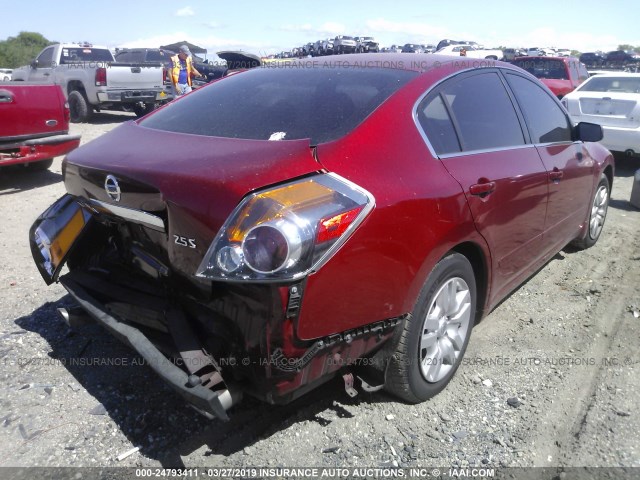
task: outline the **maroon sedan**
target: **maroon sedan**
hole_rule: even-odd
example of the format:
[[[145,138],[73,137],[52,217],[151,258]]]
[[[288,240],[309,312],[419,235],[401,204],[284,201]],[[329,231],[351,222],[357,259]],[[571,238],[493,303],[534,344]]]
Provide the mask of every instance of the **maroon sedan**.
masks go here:
[[[573,124],[556,98],[534,76],[503,62],[476,69],[475,59],[448,58],[409,60],[403,55],[365,54],[338,61],[297,61],[247,71],[210,84],[147,116],[125,124],[70,154],[62,164],[67,192],[34,223],[30,235],[34,259],[47,284],[59,280],[89,315],[139,352],[157,373],[200,411],[221,418],[246,393],[273,403],[286,403],[341,373],[352,395],[353,371],[368,390],[379,385],[408,402],[422,402],[445,388],[462,360],[474,324],[568,243],[584,249],[596,243],[604,224],[614,172],[612,154],[597,143],[603,133],[597,124]],[[70,272],[58,277],[65,262]]]

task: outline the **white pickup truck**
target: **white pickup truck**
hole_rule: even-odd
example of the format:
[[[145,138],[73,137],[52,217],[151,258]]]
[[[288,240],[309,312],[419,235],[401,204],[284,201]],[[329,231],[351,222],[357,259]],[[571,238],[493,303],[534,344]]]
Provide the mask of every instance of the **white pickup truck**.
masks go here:
[[[145,64],[137,65],[116,63],[109,48],[84,44],[64,44],[48,45],[29,65],[13,70],[12,81],[26,81],[33,83],[60,85],[69,103],[72,122],[86,122],[93,112],[105,109],[119,109],[132,110],[140,116],[152,111],[161,101],[168,99],[164,88],[165,66],[160,63],[156,65]]]
[[[441,55],[460,56],[463,49],[466,51],[466,56],[472,58],[476,58],[496,60],[502,60],[504,55],[501,49],[487,49],[479,48],[473,45],[465,44],[452,44],[441,48],[433,53],[436,54]]]

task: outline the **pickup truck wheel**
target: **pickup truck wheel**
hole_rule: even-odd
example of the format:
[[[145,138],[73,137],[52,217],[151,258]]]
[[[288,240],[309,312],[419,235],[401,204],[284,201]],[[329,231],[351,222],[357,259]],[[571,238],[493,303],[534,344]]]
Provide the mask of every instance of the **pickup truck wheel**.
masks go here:
[[[141,103],[137,103],[133,105],[133,110],[136,115],[136,116],[141,117],[151,112],[156,109],[156,104],[154,103],[147,103],[145,104]]]
[[[475,320],[477,291],[473,269],[466,257],[458,253],[451,253],[438,262],[427,279],[421,291],[413,311],[393,340],[394,351],[389,361],[385,374],[385,387],[387,391],[411,403],[419,403],[435,395],[445,388],[453,376],[461,362],[467,346]]]
[[[83,93],[76,90],[69,93],[68,99],[70,111],[70,120],[74,123],[80,123],[87,122],[91,115],[91,109],[89,106],[88,102]]]
[[[47,160],[36,161],[38,162],[33,162],[28,164],[28,169],[34,171],[43,171],[48,169],[52,166],[53,160],[54,159],[45,159]]]

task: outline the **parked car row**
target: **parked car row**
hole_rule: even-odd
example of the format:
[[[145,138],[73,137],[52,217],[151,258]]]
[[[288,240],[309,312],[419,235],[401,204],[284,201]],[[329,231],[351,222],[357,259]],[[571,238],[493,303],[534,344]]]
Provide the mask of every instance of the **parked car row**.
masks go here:
[[[379,43],[372,36],[358,36],[338,35],[333,38],[320,39],[314,42],[310,42],[300,47],[296,47],[289,51],[284,51],[278,54],[272,56],[269,58],[282,58],[313,57],[330,55],[335,54],[360,53],[375,53],[380,51]]]
[[[388,47],[380,47],[374,37],[339,35],[335,37],[310,42],[303,46],[271,56],[270,58],[295,58],[307,56],[321,56],[334,54],[380,52],[385,53],[433,53],[438,52],[457,55],[463,47],[465,51],[473,51],[484,50],[483,46],[473,41],[445,39],[439,41],[437,45],[429,45],[414,43],[409,43],[402,45],[394,44]],[[542,47],[500,48],[501,54],[478,56],[478,58],[489,58],[504,59],[508,61],[524,56],[567,57],[571,56],[571,50],[564,48]],[[589,53],[579,59],[587,65],[609,63],[633,62],[638,60],[638,55],[633,52],[626,52],[618,51],[607,54]],[[447,50],[442,50],[447,47],[452,47]]]
[[[336,54],[359,53],[434,53],[444,47],[452,45],[466,45],[468,50],[480,50],[484,48],[476,42],[470,41],[465,42],[452,40],[443,40],[439,42],[437,46],[430,44],[407,43],[403,45],[398,45],[394,44],[389,47],[381,48],[375,38],[368,36],[357,36],[339,35],[335,37],[314,42],[310,42],[303,46],[294,48],[290,51],[284,51],[269,58],[295,58],[309,56],[320,56]],[[502,59],[503,55],[501,51],[499,54],[493,55],[496,59]]]
[[[640,63],[640,53],[632,51],[615,50],[617,51],[611,51],[607,53],[601,52],[587,52],[580,55],[579,60],[590,67],[615,66],[620,66],[630,64],[636,64]]]

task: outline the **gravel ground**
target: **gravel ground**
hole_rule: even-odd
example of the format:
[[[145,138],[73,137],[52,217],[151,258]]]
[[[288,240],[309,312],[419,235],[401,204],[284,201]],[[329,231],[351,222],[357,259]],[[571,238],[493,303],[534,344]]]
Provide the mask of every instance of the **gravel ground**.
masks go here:
[[[32,261],[27,240],[28,229],[37,215],[64,193],[59,157],[48,172],[6,171],[0,172],[0,214],[2,218],[0,296],[0,466],[220,466],[233,467],[252,466],[385,467],[393,466],[488,467],[520,466],[573,467],[633,467],[631,475],[640,474],[640,373],[640,292],[640,213],[628,204],[635,169],[640,167],[640,160],[619,159],[607,223],[597,246],[584,252],[562,251],[474,329],[464,364],[444,393],[421,405],[406,405],[381,392],[349,398],[337,379],[287,407],[274,407],[248,399],[231,411],[231,422],[208,421],[191,410],[130,351],[95,324],[71,332],[56,315],[56,308],[72,304],[61,285],[45,286]],[[72,125],[72,133],[82,133],[84,144],[132,117],[127,114],[101,114],[90,124]],[[135,447],[141,450],[118,462],[116,456]]]

